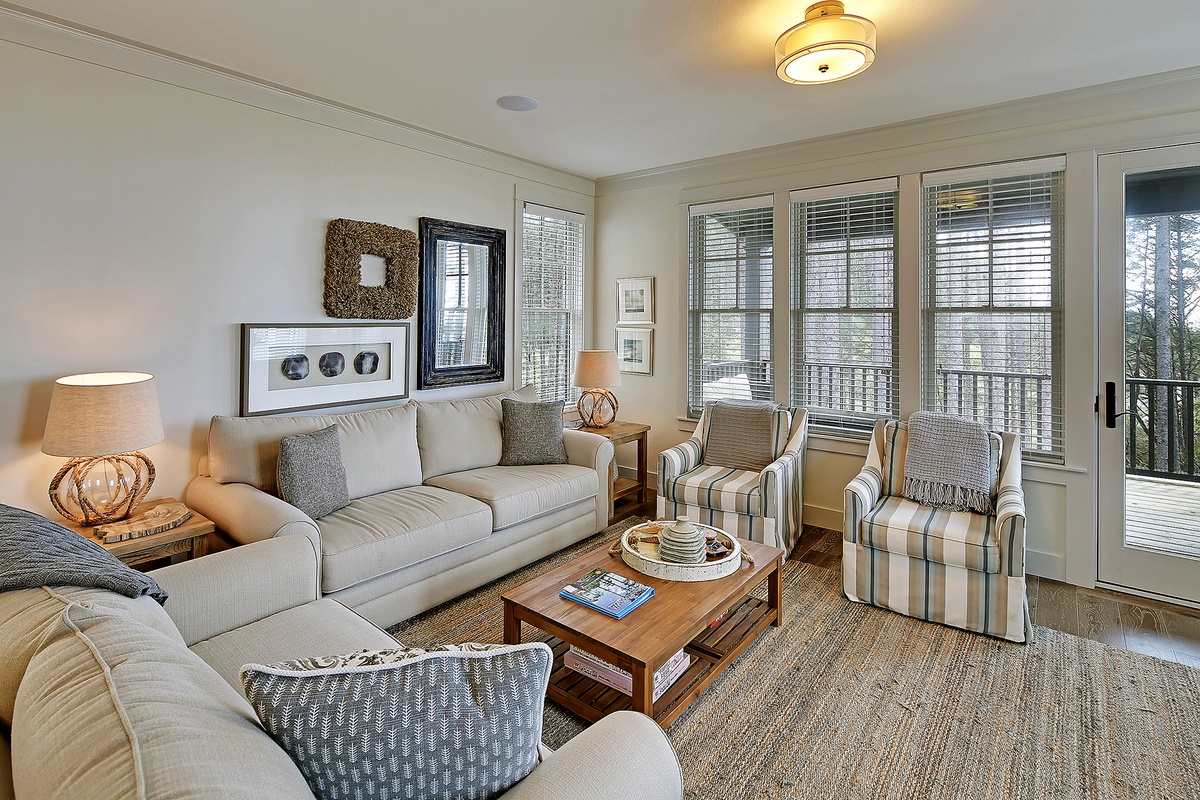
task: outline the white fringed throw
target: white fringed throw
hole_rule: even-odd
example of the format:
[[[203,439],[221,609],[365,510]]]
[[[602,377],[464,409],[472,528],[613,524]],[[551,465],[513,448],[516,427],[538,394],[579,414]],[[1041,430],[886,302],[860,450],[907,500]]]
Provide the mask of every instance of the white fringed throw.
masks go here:
[[[992,492],[993,470],[988,432],[981,424],[950,415],[921,411],[912,413],[908,421],[908,441],[904,467],[903,496],[924,505],[958,511],[971,511],[989,515],[995,513]]]

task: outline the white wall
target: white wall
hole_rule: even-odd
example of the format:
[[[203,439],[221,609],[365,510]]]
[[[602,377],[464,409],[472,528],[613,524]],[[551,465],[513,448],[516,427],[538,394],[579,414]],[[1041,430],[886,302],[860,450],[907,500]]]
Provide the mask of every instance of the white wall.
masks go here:
[[[332,218],[345,217],[415,230],[418,216],[429,216],[507,229],[511,288],[514,196],[571,196],[590,206],[591,181],[431,137],[396,125],[305,101],[207,71],[0,14],[0,149],[0,342],[0,501],[50,514],[46,488],[62,460],[39,453],[53,379],[72,373],[114,369],[147,371],[156,374],[167,440],[146,450],[159,472],[153,496],[181,495],[206,447],[207,420],[214,414],[237,414],[239,392],[239,323],[323,322],[324,227]],[[509,290],[506,381],[439,392],[443,395],[483,394],[512,386],[512,294]]]
[[[597,183],[596,291],[602,299],[622,276],[654,275],[658,286],[654,376],[628,380],[619,392],[622,418],[652,424],[651,446],[655,452],[685,439],[691,426],[682,421],[686,350],[686,206],[692,203],[771,193],[784,199],[788,190],[893,176],[901,176],[901,237],[898,242],[902,415],[917,409],[919,401],[919,261],[917,189],[922,171],[1066,153],[1066,277],[1065,462],[1062,466],[1027,465],[1024,472],[1028,520],[1027,566],[1031,573],[1091,586],[1096,580],[1095,514],[1095,430],[1093,404],[1097,386],[1095,339],[1096,244],[1095,154],[1200,139],[1200,71],[1189,70],[835,137],[738,154],[602,180]],[[861,466],[866,451],[863,440],[812,436],[805,472],[805,517],[808,522],[841,529],[842,489]],[[775,336],[788,336],[787,308],[776,302]],[[615,321],[610,308],[596,316],[597,334],[602,338]],[[786,268],[776,271],[776,280],[786,280]]]

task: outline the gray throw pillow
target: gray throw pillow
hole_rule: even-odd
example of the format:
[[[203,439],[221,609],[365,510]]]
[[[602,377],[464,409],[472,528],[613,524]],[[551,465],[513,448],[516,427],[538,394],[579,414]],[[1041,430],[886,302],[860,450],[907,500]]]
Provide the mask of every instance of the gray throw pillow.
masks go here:
[[[563,401],[534,402],[529,403],[506,399],[502,399],[502,451],[499,464],[503,466],[559,464],[568,462],[563,436]]]
[[[708,407],[709,418],[702,460],[703,464],[756,472],[760,472],[776,458],[786,440],[790,425],[790,414],[776,403],[765,401],[721,399]]]
[[[299,509],[313,519],[318,519],[350,504],[346,474],[342,461],[338,427],[332,426],[310,433],[283,437],[280,442],[278,469],[278,488],[280,498]]]
[[[319,800],[370,797],[420,797],[495,798],[529,774],[537,764],[544,698],[553,658],[550,648],[542,642],[515,645],[459,645],[432,651],[405,648],[285,662],[269,666],[250,664],[241,670],[246,695],[266,730],[292,758]]]

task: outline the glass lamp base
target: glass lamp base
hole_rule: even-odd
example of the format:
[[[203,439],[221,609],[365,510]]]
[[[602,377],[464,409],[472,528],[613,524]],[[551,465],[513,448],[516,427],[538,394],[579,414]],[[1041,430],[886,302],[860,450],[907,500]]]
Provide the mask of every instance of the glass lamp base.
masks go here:
[[[615,395],[606,388],[590,388],[581,393],[577,408],[584,426],[594,428],[601,428],[606,427],[614,421],[619,406]]]
[[[64,517],[79,524],[91,526],[116,522],[127,518],[135,507],[144,500],[155,478],[155,469],[147,457],[140,450],[127,453],[105,456],[71,459],[56,474],[49,487],[50,500],[56,511]]]

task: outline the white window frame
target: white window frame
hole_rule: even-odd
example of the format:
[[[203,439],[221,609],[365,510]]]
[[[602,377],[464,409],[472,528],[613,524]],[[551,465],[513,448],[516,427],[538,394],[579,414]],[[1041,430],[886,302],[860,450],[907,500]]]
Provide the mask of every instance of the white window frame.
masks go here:
[[[775,206],[773,193],[729,200],[691,205],[688,209],[688,247],[687,268],[688,290],[687,321],[687,377],[685,395],[688,417],[699,418],[706,397],[726,396],[746,399],[775,396],[775,376],[778,366],[775,362],[773,341],[775,326],[774,318],[775,254]],[[765,271],[760,271],[760,280],[764,274],[771,286],[766,292],[767,304],[762,309],[739,306],[731,308],[711,308],[704,304],[704,290],[696,274],[697,244],[695,235],[697,219],[715,214],[766,209],[771,227],[766,237],[771,243],[771,252]],[[704,380],[701,348],[702,322],[704,315],[718,312],[763,317],[767,320],[767,333],[759,345],[761,368],[749,370],[754,373],[748,378],[750,397],[745,397],[743,389],[714,389],[706,392],[704,384],[716,382]],[[735,271],[739,278],[742,273],[740,267]],[[756,374],[765,370],[766,374]]]
[[[525,212],[582,225],[581,253],[582,259],[579,275],[578,307],[565,310],[572,313],[570,353],[564,361],[565,392],[557,393],[539,399],[564,399],[569,410],[578,396],[578,389],[569,385],[577,350],[587,349],[590,339],[591,267],[592,230],[591,213],[562,208],[562,205],[580,205],[575,203],[560,203],[558,197],[530,199],[529,193],[518,191],[516,201],[516,235],[515,250],[517,267],[513,284],[517,289],[513,300],[515,341],[513,356],[516,366],[514,370],[518,386],[533,382],[524,362],[525,325],[530,309],[525,307],[524,281],[532,265],[526,263],[524,250],[525,244]]]
[[[921,223],[922,250],[921,275],[922,407],[977,419],[989,427],[1020,433],[1027,460],[1063,464],[1065,450],[1064,367],[1065,181],[1065,157],[1059,156],[926,173],[922,174]],[[939,191],[943,200],[957,192],[964,194],[966,213],[985,214],[989,230],[994,230],[993,180],[1028,178],[1031,185],[1045,175],[1050,200],[1049,231],[1044,237],[1048,247],[1049,297],[1046,303],[1022,305],[998,302],[995,250],[998,237],[989,233],[987,239],[988,301],[970,305],[961,302],[938,306],[933,301],[935,274],[947,251],[938,251],[936,236]],[[945,370],[940,382],[937,354],[939,316],[947,318],[975,313],[1001,318],[1007,315],[1045,315],[1049,352],[1046,362],[1049,372],[1041,375],[983,369],[973,370]],[[1046,411],[1006,407],[1007,397],[1029,394],[1031,384]],[[974,382],[970,397],[962,388],[968,379]],[[954,374],[958,389],[950,388],[948,373]],[[974,211],[975,205],[986,201],[985,210]],[[982,395],[977,387],[981,382],[985,389]]]
[[[893,177],[792,191],[789,196],[791,319],[789,398],[792,405],[808,407],[813,425],[847,431],[869,430],[875,419],[895,417],[899,414],[900,398],[899,307],[897,286],[899,223],[899,178]],[[843,275],[846,285],[846,304],[838,307],[809,305],[806,235],[808,231],[808,214],[813,204],[845,203],[889,195],[891,221],[890,244],[855,247],[847,229],[846,247],[834,255],[844,256]],[[805,320],[810,316],[832,318],[847,316],[886,316],[890,325],[887,346],[889,361],[886,365],[864,362],[833,364],[810,361],[805,338]],[[851,267],[854,254],[869,251],[886,255],[890,261],[889,287],[892,302],[884,307],[855,305],[851,283]],[[870,411],[860,391],[869,384],[875,397]],[[809,376],[817,374],[811,382]]]

